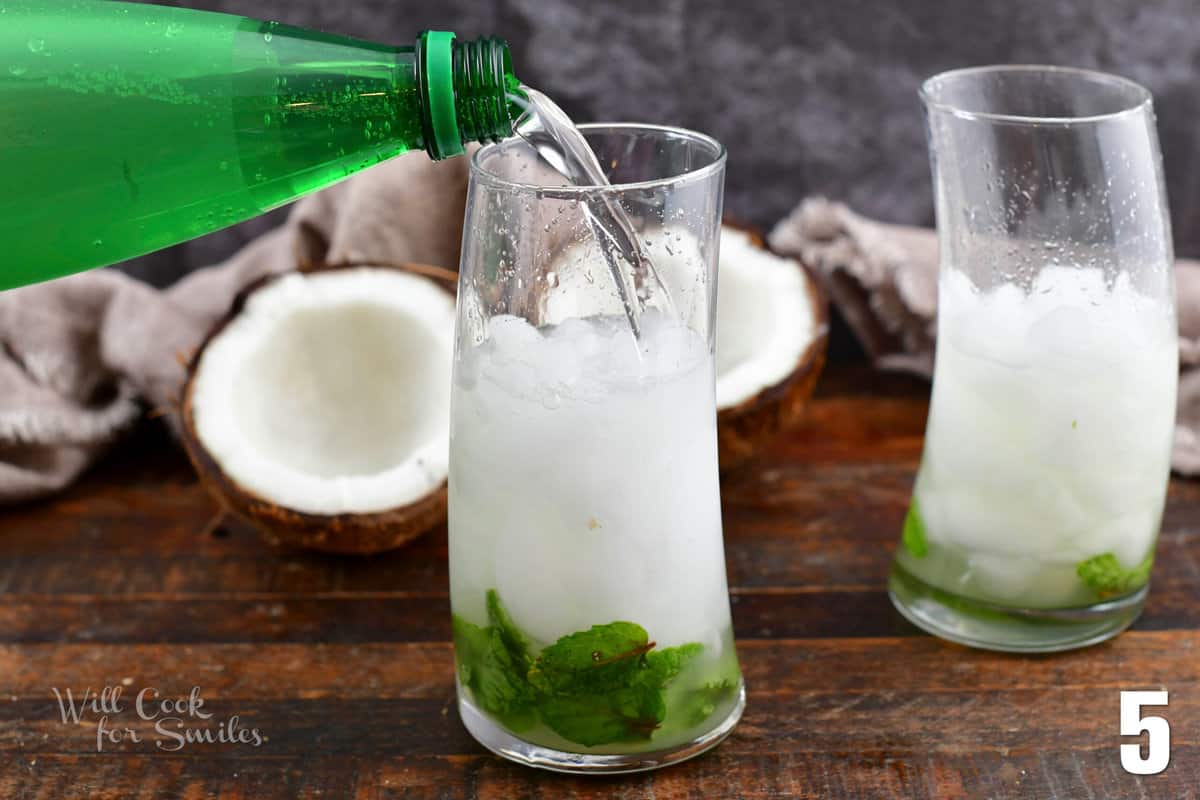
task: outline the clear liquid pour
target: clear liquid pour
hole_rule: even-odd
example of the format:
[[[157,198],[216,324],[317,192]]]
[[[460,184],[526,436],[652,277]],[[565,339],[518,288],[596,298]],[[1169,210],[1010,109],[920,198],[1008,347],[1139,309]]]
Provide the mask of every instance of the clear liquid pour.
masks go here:
[[[641,333],[640,317],[653,292],[657,291],[668,311],[674,313],[670,296],[653,262],[645,253],[634,225],[617,200],[602,191],[584,197],[583,211],[587,222],[598,242],[613,278],[631,329],[637,338]],[[574,185],[601,187],[612,185],[583,134],[560,108],[541,92],[522,86],[525,97],[510,93],[509,99],[525,110],[515,122],[512,130],[534,149],[541,159]]]

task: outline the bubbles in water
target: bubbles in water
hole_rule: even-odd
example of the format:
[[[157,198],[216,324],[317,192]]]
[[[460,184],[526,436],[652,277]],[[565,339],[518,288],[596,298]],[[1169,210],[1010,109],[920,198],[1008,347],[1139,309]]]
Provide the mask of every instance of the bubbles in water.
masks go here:
[[[15,77],[19,77],[23,75],[27,72],[27,67],[20,65],[13,65],[9,67],[9,74]]]
[[[40,38],[32,38],[27,41],[27,46],[30,52],[35,53],[43,52],[45,45],[45,40]]]
[[[555,410],[561,407],[563,401],[562,394],[555,388],[551,388],[541,395],[541,405],[548,410]]]
[[[183,24],[181,23],[175,22],[168,25],[165,31],[165,35],[169,38],[173,38],[183,31]]]

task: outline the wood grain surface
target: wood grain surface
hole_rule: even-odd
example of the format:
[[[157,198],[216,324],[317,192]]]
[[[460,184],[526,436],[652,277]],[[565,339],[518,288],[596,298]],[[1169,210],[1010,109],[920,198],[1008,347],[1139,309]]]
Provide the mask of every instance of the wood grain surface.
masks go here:
[[[723,490],[727,555],[738,646],[749,690],[747,712],[734,734],[715,751],[691,762],[649,774],[620,778],[569,778],[511,765],[483,751],[461,727],[454,705],[444,529],[431,532],[401,551],[368,559],[273,551],[236,523],[212,527],[214,508],[171,439],[155,424],[143,427],[61,499],[0,512],[0,798],[500,798],[1055,798],[1196,798],[1200,777],[1200,482],[1173,480],[1148,607],[1133,629],[1110,643],[1062,656],[1018,657],[969,650],[925,636],[898,616],[887,599],[884,583],[922,444],[927,384],[840,366],[825,376],[801,429],[725,479]],[[1170,767],[1160,775],[1135,778],[1119,766],[1119,690],[1169,689],[1172,746]],[[262,743],[189,742],[180,749],[133,708],[139,690],[184,698],[198,686],[207,718],[181,715],[186,727],[224,730],[236,714],[238,731],[258,730]],[[98,712],[64,724],[55,693],[107,687],[124,692],[105,726],[138,735],[97,749]]]

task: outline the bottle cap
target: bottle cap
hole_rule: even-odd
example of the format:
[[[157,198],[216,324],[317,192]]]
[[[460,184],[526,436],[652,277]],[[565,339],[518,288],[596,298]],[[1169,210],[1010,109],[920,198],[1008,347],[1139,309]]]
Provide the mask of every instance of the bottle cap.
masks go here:
[[[455,33],[442,31],[426,31],[420,35],[420,62],[423,68],[422,93],[428,126],[427,133],[430,139],[425,145],[431,158],[440,159],[464,153],[456,113],[452,50]]]

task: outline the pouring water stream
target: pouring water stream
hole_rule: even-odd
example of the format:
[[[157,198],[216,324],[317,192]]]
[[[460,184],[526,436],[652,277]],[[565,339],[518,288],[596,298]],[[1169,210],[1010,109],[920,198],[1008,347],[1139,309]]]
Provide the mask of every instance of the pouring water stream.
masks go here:
[[[646,254],[632,222],[618,201],[602,190],[584,195],[582,207],[585,219],[597,240],[614,281],[634,337],[641,338],[640,316],[652,294],[657,292],[669,312],[674,311],[670,296],[653,262]],[[611,185],[595,154],[587,143],[584,136],[565,113],[545,95],[533,89],[522,87],[525,97],[512,93],[508,98],[524,110],[513,126],[513,131],[535,150],[540,158],[575,186],[604,187]]]

